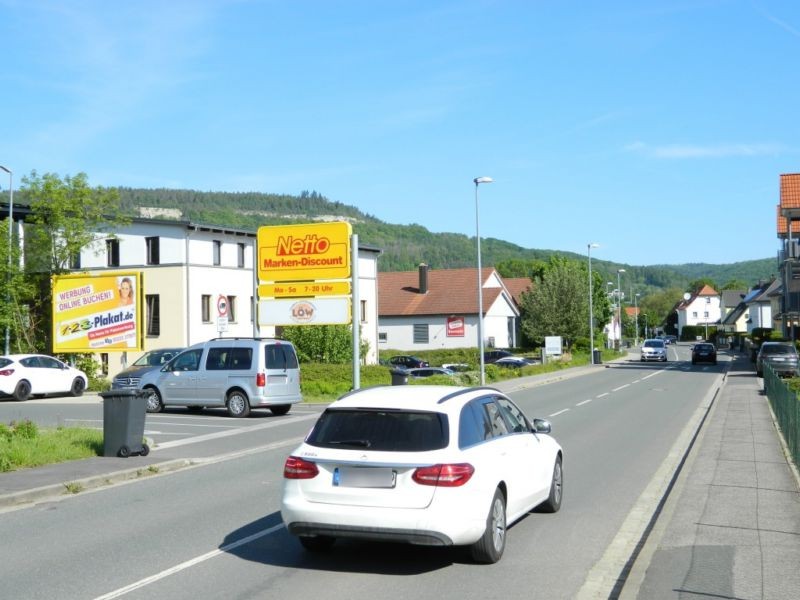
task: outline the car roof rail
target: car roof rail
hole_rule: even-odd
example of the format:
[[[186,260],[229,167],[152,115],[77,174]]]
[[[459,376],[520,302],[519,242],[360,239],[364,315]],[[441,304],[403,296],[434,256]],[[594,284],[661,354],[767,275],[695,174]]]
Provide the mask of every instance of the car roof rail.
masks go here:
[[[449,400],[459,396],[463,394],[478,391],[487,391],[503,393],[498,389],[493,387],[485,386],[480,387],[473,387],[461,389],[451,393],[443,397],[437,401],[437,404],[441,404]]]

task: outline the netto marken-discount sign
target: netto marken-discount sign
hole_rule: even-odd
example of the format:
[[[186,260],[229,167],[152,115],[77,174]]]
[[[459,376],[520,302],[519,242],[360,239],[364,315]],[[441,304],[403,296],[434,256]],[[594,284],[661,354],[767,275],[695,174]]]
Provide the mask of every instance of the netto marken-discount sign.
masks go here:
[[[345,279],[351,276],[350,243],[353,228],[346,221],[329,223],[280,226],[264,226],[259,228],[257,236],[258,250],[258,277],[260,281],[274,282]]]

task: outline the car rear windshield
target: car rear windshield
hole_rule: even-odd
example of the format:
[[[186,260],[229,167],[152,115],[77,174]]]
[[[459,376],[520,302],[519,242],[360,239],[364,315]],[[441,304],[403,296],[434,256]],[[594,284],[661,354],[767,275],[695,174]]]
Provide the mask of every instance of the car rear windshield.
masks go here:
[[[762,354],[796,354],[796,351],[793,345],[787,344],[766,344],[761,348]]]
[[[696,344],[695,347],[698,350],[706,351],[714,349],[714,346],[711,344]]]
[[[11,359],[5,358],[0,358],[0,368],[5,367],[13,362]]]
[[[331,409],[325,410],[306,440],[309,445],[330,448],[359,449],[390,452],[395,451],[420,452],[441,449],[447,446],[449,441],[447,416],[437,412],[376,409]]]

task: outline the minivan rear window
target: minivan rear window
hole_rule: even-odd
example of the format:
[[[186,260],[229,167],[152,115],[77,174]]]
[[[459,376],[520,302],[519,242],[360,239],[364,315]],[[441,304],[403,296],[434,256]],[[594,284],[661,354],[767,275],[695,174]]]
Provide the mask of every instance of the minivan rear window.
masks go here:
[[[306,440],[309,445],[329,448],[358,449],[390,452],[394,451],[419,452],[441,449],[449,444],[448,423],[446,414],[436,412],[378,409],[331,409],[327,410],[322,414]]]
[[[298,368],[297,359],[293,347],[287,344],[267,344],[265,348],[265,363],[266,369],[294,369]]]

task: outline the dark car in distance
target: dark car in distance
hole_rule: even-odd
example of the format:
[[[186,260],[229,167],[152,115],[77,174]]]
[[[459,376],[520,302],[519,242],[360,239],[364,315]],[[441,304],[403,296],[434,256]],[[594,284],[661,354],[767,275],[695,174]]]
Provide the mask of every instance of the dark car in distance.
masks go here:
[[[759,349],[756,360],[756,369],[758,377],[763,377],[764,365],[769,364],[779,377],[793,377],[797,375],[800,361],[798,355],[797,349],[792,342],[764,342]]]
[[[403,355],[398,355],[390,358],[388,362],[391,366],[406,369],[428,367],[429,363],[415,356]]]
[[[484,363],[491,364],[502,358],[514,356],[513,353],[507,350],[497,349],[489,350],[484,352]]]
[[[717,354],[715,346],[711,343],[702,342],[704,343],[697,343],[692,347],[691,356],[691,361],[693,365],[702,362],[707,362],[716,365],[717,363]]]

